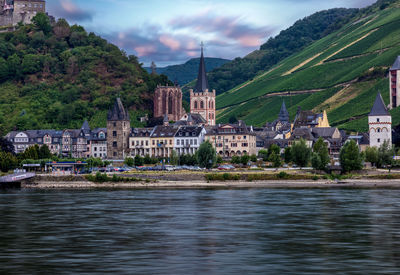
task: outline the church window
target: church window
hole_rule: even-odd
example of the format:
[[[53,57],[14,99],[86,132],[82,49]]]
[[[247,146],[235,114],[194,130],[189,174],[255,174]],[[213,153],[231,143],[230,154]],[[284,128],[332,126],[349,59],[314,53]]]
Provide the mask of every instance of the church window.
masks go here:
[[[198,108],[198,104],[196,100],[194,103],[194,109],[197,109]]]
[[[113,131],[113,137],[116,137],[117,136],[117,132],[115,131]]]
[[[381,129],[379,128],[377,128],[377,132],[380,133],[381,131]]]
[[[377,122],[380,122],[380,120],[381,119],[377,118]]]
[[[200,101],[200,109],[204,109],[204,102],[202,101]]]
[[[168,114],[173,114],[173,99],[171,93],[168,98]]]
[[[113,142],[113,146],[114,148],[117,147],[117,142]]]

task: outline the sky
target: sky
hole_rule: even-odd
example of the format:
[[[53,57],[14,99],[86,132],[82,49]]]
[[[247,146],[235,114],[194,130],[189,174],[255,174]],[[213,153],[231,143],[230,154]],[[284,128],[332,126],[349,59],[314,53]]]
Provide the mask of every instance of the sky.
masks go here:
[[[173,64],[181,64],[194,57],[198,57],[200,53],[200,43],[204,42],[204,56],[231,59],[244,56],[257,49],[272,36],[278,35],[280,31],[293,25],[296,21],[321,10],[338,7],[355,8],[366,7],[377,0],[213,0],[66,0],[47,0],[47,11],[57,18],[66,18],[70,24],[78,24],[84,26],[87,31],[96,33],[130,54],[135,54],[146,67],[153,61],[160,67]]]

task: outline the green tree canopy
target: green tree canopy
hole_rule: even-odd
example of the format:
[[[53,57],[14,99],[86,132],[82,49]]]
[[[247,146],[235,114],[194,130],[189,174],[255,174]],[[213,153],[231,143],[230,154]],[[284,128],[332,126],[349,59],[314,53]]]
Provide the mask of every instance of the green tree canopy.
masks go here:
[[[52,29],[49,18],[45,13],[39,12],[37,15],[32,18],[32,21],[36,28],[39,30],[43,31],[44,34],[46,34],[50,33]]]
[[[204,141],[200,146],[197,152],[196,153],[197,160],[200,167],[204,167],[208,169],[212,168],[215,165],[216,161],[216,154],[215,149],[214,149],[209,141]]]
[[[318,155],[319,161],[319,165],[317,166],[312,165],[314,166],[312,167],[318,170],[325,170],[327,165],[328,165],[330,160],[329,153],[327,145],[321,137],[315,142],[315,143],[313,147],[313,152]],[[313,163],[316,164],[316,162]]]
[[[375,147],[367,147],[365,151],[365,161],[370,162],[371,164],[376,166],[378,162],[378,149]]]
[[[303,139],[299,139],[301,140],[296,142],[292,145],[291,149],[292,157],[293,162],[300,167],[304,167],[307,166],[310,160],[311,154],[311,150],[307,145],[305,140]]]
[[[343,171],[343,172],[347,173],[352,171],[361,170],[362,166],[363,158],[358,146],[354,140],[345,143],[340,152],[340,161]]]

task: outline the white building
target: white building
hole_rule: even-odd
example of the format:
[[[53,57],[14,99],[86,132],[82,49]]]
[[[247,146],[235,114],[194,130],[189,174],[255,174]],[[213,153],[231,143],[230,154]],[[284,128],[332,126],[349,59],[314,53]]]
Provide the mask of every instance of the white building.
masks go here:
[[[206,132],[205,128],[201,126],[192,126],[181,126],[175,135],[174,142],[174,150],[180,155],[188,154],[193,155],[198,149],[205,138]]]
[[[392,118],[385,105],[380,93],[378,93],[371,111],[368,117],[369,128],[370,140],[370,147],[380,147],[386,140],[392,146],[392,131],[391,127],[392,123]]]

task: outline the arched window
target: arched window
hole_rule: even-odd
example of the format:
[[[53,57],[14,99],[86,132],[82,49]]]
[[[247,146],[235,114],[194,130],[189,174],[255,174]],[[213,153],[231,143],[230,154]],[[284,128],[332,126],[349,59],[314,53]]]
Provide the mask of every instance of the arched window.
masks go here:
[[[200,109],[204,109],[204,102],[202,101],[200,101]]]
[[[213,107],[213,103],[212,99],[209,103],[209,108],[212,109]]]
[[[168,101],[168,114],[173,114],[173,99],[172,94],[169,94]]]
[[[194,109],[198,109],[198,105],[197,101],[194,101]]]
[[[380,133],[381,131],[381,129],[379,128],[377,128],[377,132]]]

